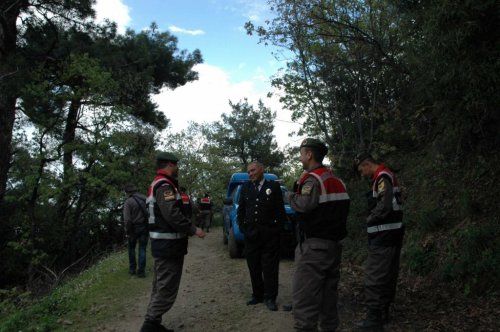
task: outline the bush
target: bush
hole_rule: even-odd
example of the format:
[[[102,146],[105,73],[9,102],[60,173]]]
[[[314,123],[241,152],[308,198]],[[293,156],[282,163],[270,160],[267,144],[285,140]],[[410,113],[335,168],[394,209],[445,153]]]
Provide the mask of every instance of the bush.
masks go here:
[[[442,276],[446,281],[459,280],[463,282],[464,295],[468,295],[472,293],[482,293],[496,286],[500,277],[500,257],[498,254],[500,251],[499,231],[500,227],[498,220],[496,222],[483,224],[476,223],[467,225],[460,229],[457,233],[456,241],[449,248],[446,257],[442,266]]]
[[[409,244],[409,245],[404,252],[404,257],[406,265],[410,271],[417,273],[419,275],[425,275],[429,273],[434,269],[436,262],[436,253],[433,246],[424,246],[414,242]]]

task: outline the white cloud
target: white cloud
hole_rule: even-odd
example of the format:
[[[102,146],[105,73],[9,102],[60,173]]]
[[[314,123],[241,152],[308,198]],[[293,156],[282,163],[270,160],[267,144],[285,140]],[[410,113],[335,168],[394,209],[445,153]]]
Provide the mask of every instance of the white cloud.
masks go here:
[[[286,121],[276,121],[274,133],[279,145],[297,144],[288,137],[288,133],[300,129],[297,124],[290,123],[290,111],[283,110],[277,94],[270,98],[266,96],[268,91],[262,91],[257,88],[259,82],[248,80],[233,83],[230,76],[223,69],[207,64],[200,64],[194,68],[199,74],[199,80],[187,84],[174,90],[163,89],[161,93],[153,97],[154,101],[159,105],[159,109],[170,119],[171,131],[177,132],[187,128],[189,121],[200,122],[211,122],[220,120],[221,113],[230,113],[229,99],[235,103],[247,98],[250,104],[256,106],[260,98],[266,106],[277,112],[277,119]]]
[[[271,12],[269,7],[270,7],[266,0],[240,0],[240,4],[243,9],[243,16],[244,16],[251,21],[256,22],[262,22],[269,17]]]
[[[173,25],[169,27],[169,30],[175,33],[183,33],[188,34],[193,36],[202,35],[206,33],[204,31],[199,29],[195,30],[190,30],[182,28]]]
[[[127,27],[131,21],[131,18],[129,14],[130,10],[128,6],[123,3],[123,0],[97,0],[94,8],[96,12],[96,18],[97,22],[102,22],[106,19],[111,21],[116,22],[118,31],[121,35],[125,32]]]

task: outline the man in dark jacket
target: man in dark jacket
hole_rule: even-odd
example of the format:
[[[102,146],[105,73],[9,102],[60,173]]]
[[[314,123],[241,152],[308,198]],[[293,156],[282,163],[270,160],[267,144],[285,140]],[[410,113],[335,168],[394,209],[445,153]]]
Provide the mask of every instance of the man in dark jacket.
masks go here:
[[[178,291],[182,274],[184,256],[187,252],[188,236],[197,235],[200,239],[205,237],[203,230],[192,225],[191,221],[184,209],[177,180],[178,170],[178,159],[173,153],[163,152],[157,155],[157,174],[148,191],[147,203],[150,212],[149,227],[149,234],[151,238],[151,248],[155,263],[154,268],[153,287],[150,302],[148,306],[141,332],[172,331],[161,325],[162,317],[174,304]]]
[[[143,278],[145,277],[146,256],[146,249],[149,237],[147,226],[147,217],[146,196],[138,192],[136,186],[130,184],[125,187],[125,192],[128,196],[124,204],[123,210],[124,222],[128,244],[129,266],[129,273],[134,276],[137,272],[137,276]],[[135,252],[137,244],[139,244],[138,255],[138,262],[136,262],[136,256]]]
[[[365,271],[365,302],[367,309],[366,319],[356,322],[356,326],[361,330],[382,331],[384,323],[388,322],[390,304],[394,301],[398,276],[400,254],[404,232],[404,226],[402,222],[403,215],[401,193],[398,180],[392,171],[383,164],[378,164],[370,154],[363,154],[358,157],[356,164],[358,170],[362,176],[370,178],[372,182],[372,197],[366,222],[368,238],[368,256]]]
[[[295,192],[289,194],[290,205],[296,212],[299,226],[300,240],[295,252],[296,270],[293,279],[293,306],[296,331],[318,331],[318,326],[321,331],[335,331],[339,324],[337,305],[342,246],[340,241],[347,235],[346,222],[349,210],[350,200],[343,182],[329,169],[321,164],[328,150],[325,144],[318,139],[308,138],[300,144],[300,160],[305,171],[298,182]]]
[[[251,181],[244,184],[240,196],[237,217],[239,226],[245,236],[245,254],[252,284],[252,296],[246,305],[254,305],[264,301],[269,310],[277,311],[276,300],[278,292],[279,254],[280,233],[286,218],[281,188],[278,182],[269,181],[264,178],[264,166],[259,162],[253,162],[246,167]]]
[[[212,202],[210,197],[208,193],[205,193],[203,197],[199,200],[200,221],[200,227],[208,232],[211,224],[212,212],[213,203]]]

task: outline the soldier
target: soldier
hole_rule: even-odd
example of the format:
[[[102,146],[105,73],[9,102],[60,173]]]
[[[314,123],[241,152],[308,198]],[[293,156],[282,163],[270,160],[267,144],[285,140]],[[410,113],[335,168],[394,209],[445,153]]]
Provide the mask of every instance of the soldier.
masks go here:
[[[368,239],[368,256],[365,271],[365,302],[367,309],[366,319],[356,322],[357,327],[362,330],[383,330],[383,324],[389,322],[389,307],[394,300],[398,275],[400,254],[404,232],[401,194],[398,181],[392,171],[383,164],[378,164],[370,154],[363,154],[356,161],[356,166],[362,176],[370,178],[372,182],[372,192],[373,202],[366,220]]]
[[[137,187],[134,185],[130,184],[125,187],[125,192],[128,196],[124,204],[123,211],[124,220],[128,245],[129,267],[129,274],[134,276],[137,272],[138,277],[143,278],[145,277],[146,253],[147,244],[149,239],[146,200],[146,196],[138,192]],[[138,258],[136,263],[136,255],[135,251],[138,243]]]
[[[238,224],[245,236],[245,254],[252,284],[252,296],[246,305],[254,305],[264,301],[269,310],[277,311],[276,300],[278,292],[280,233],[286,218],[281,188],[278,182],[271,181],[264,179],[264,166],[259,162],[251,162],[247,168],[250,181],[244,184],[241,191],[237,213]]]
[[[317,139],[307,138],[300,145],[300,160],[305,170],[297,185],[296,192],[289,194],[290,205],[297,212],[300,240],[295,252],[296,270],[293,279],[293,306],[295,322],[294,328],[298,331],[317,331],[319,326],[320,331],[335,331],[339,323],[337,309],[337,291],[340,274],[341,253],[342,249],[340,242],[346,235],[346,221],[349,210],[350,200],[343,182],[333,174],[331,170],[321,164],[328,150],[325,144]]]
[[[187,193],[187,191],[185,187],[180,187],[179,189],[182,202],[183,209],[183,213],[192,221],[193,213],[193,206],[191,198]]]
[[[162,317],[173,305],[177,295],[182,274],[184,256],[187,252],[188,236],[196,235],[200,238],[204,238],[205,234],[202,230],[192,225],[190,219],[183,213],[181,196],[179,192],[177,180],[178,172],[178,159],[173,153],[163,152],[157,155],[157,175],[149,188],[147,201],[150,214],[149,225],[152,255],[155,261],[154,270],[153,284],[150,302],[148,306],[141,332],[172,331],[161,325]]]
[[[210,197],[208,193],[205,193],[203,197],[201,198],[199,203],[200,219],[200,227],[208,232],[211,224],[212,211],[212,207],[213,205]]]

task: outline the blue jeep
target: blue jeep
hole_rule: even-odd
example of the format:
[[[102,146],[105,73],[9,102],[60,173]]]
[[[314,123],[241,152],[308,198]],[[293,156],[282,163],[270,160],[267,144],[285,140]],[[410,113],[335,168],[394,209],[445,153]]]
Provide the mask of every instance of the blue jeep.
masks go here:
[[[237,213],[238,205],[242,184],[249,181],[249,177],[247,173],[234,173],[231,177],[227,190],[226,197],[224,200],[223,215],[223,240],[224,244],[228,244],[229,254],[230,258],[237,258],[242,257],[244,244],[244,235],[240,230],[237,221]],[[294,212],[288,202],[286,193],[287,189],[283,186],[281,186],[283,194],[285,209],[287,216],[287,221],[284,226],[284,229],[281,235],[281,241],[280,246],[282,256],[293,256],[294,249],[296,244]],[[276,175],[269,173],[264,174],[265,179],[275,181],[278,179]]]

